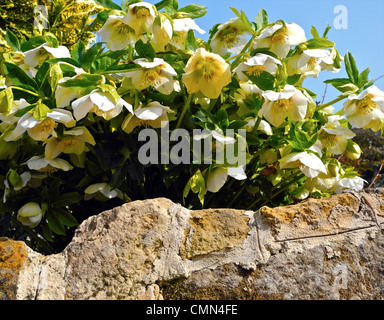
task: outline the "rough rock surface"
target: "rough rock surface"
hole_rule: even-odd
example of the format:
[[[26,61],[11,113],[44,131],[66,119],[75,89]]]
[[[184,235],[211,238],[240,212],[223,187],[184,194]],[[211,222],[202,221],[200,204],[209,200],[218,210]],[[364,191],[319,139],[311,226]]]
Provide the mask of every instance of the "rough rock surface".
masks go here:
[[[346,193],[319,200],[310,199],[296,205],[276,208],[264,207],[255,212],[229,209],[215,209],[191,211],[164,198],[132,202],[89,218],[79,226],[71,243],[59,254],[43,256],[28,248],[24,243],[3,239],[0,243],[0,299],[384,299],[384,190],[367,190],[359,193]]]

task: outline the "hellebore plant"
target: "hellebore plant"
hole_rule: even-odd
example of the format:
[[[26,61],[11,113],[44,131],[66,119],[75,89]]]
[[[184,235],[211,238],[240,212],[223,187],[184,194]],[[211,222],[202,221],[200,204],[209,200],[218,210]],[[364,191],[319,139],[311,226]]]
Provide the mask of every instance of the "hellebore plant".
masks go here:
[[[276,206],[298,202],[308,197],[323,197],[349,190],[361,190],[365,184],[353,167],[339,161],[341,155],[357,161],[362,151],[353,140],[352,127],[384,131],[384,93],[369,80],[369,69],[359,72],[352,54],[347,52],[342,60],[334,42],[327,38],[329,27],[321,35],[313,26],[309,34],[297,24],[283,21],[269,22],[267,14],[262,8],[255,20],[251,22],[244,13],[232,8],[235,17],[211,28],[207,42],[197,37],[204,32],[195,20],[208,12],[203,5],[189,5],[180,9],[176,0],[163,0],[155,4],[133,0],[123,2],[122,8],[109,0],[98,1],[99,14],[91,20],[95,42],[79,40],[68,48],[48,29],[39,29],[33,37],[18,37],[10,29],[4,30],[2,42],[5,46],[0,63],[0,187],[3,193],[0,207],[4,230],[26,229],[32,246],[44,252],[55,251],[69,239],[75,226],[89,216],[129,201],[163,196],[193,209],[204,207],[235,207],[255,210],[263,205]],[[305,77],[317,78],[320,72],[330,72],[331,79],[324,81],[341,92],[333,101],[321,104],[315,100],[317,95],[305,87]],[[143,144],[147,151],[156,150],[161,161],[140,163],[139,152],[144,158]],[[151,130],[161,138],[149,142],[139,135],[143,129]],[[341,70],[343,62],[348,78],[333,78],[333,74]],[[173,160],[188,151],[192,158],[182,163]],[[343,108],[334,114],[332,105],[343,100]],[[198,142],[204,145],[204,152],[195,149]],[[47,14],[60,15],[60,10],[51,10]],[[197,162],[197,150],[202,158]]]

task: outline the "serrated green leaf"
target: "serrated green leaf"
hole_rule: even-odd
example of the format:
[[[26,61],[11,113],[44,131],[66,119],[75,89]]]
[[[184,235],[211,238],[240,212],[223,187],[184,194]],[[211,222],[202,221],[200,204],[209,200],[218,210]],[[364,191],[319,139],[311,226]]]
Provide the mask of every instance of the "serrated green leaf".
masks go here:
[[[256,23],[257,27],[257,30],[259,30],[265,26],[268,25],[269,21],[268,22],[268,17],[267,13],[264,9],[260,9],[256,17],[255,18]]]
[[[149,42],[147,43],[145,43],[141,40],[139,40],[135,45],[135,49],[137,53],[140,58],[146,58],[150,60],[152,60],[155,58],[156,54],[156,53],[152,46]]]
[[[6,31],[5,39],[8,44],[16,51],[21,51],[21,48],[20,43],[17,37],[12,31],[7,28]]]
[[[255,84],[256,84],[258,88],[265,91],[266,90],[273,90],[275,85],[275,77],[271,74],[265,71],[264,71],[258,76],[250,75],[246,74],[251,81]]]

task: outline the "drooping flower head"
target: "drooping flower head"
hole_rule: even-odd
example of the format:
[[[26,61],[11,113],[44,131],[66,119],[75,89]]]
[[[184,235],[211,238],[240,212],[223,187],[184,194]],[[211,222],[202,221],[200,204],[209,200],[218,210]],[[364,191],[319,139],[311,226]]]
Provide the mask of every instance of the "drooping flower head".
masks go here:
[[[291,85],[286,85],[281,92],[277,92],[269,90],[266,91],[262,94],[265,99],[265,101],[260,111],[259,112],[259,116],[262,116],[274,126],[278,126],[284,122],[285,118],[295,121],[300,121],[304,120],[307,112],[307,108],[308,100],[302,92]]]
[[[235,54],[239,54],[248,41],[247,36],[251,34],[247,28],[241,20],[237,16],[220,25],[217,30],[211,41],[211,45],[214,52],[218,54],[223,55],[228,52]]]
[[[289,154],[281,159],[279,161],[281,169],[298,168],[304,173],[306,177],[310,178],[314,178],[318,176],[322,172],[327,174],[327,170],[326,170],[325,166],[319,157],[317,157],[314,153],[304,152],[298,152]]]
[[[138,90],[143,90],[149,87],[153,87],[158,91],[163,94],[170,94],[174,89],[174,77],[178,75],[175,70],[166,62],[160,58],[154,58],[153,62],[148,61],[146,58],[140,58],[133,61],[143,67],[126,73],[126,77],[131,79],[133,86]]]
[[[358,128],[371,129],[374,131],[380,130],[382,126],[382,122],[384,118],[384,92],[380,90],[375,86],[371,86],[359,95],[351,94],[348,98],[348,100],[344,102],[344,114],[348,121],[354,126]]]
[[[181,19],[174,19],[173,22],[173,31],[174,31],[171,41],[170,39],[170,44],[180,50],[184,50],[185,48],[185,43],[187,36],[188,31],[191,30],[195,30],[202,34],[207,33],[199,27],[193,19],[189,18],[183,18]]]
[[[340,120],[342,120],[342,117],[336,115],[328,117],[328,122],[320,129],[318,138],[321,142],[323,147],[326,147],[331,153],[335,154],[339,154],[343,153],[346,149],[349,139],[352,139],[355,135],[348,127],[344,127],[340,125]]]
[[[267,72],[271,74],[276,74],[277,68],[278,70],[278,65],[282,65],[280,61],[272,56],[261,53],[258,53],[254,56],[249,58],[245,61],[240,63],[239,66],[234,69],[234,72],[238,75],[239,80],[243,81],[247,81],[249,76],[259,76],[263,71]]]
[[[284,25],[278,23],[270,27],[268,27],[262,31],[258,38],[255,39],[254,48],[266,48],[277,55],[280,58],[285,58],[289,51],[291,47],[299,44],[306,41],[305,33],[303,29],[298,25],[294,23],[288,23]]]
[[[99,31],[99,33],[109,49],[113,51],[120,50],[124,49],[127,45],[134,45],[136,41],[137,37],[136,37],[134,29],[132,28],[126,23],[123,20],[124,17],[120,16],[111,15],[107,20],[104,25]]]
[[[67,47],[63,46],[60,46],[56,48],[49,46],[48,43],[45,43],[41,45],[24,53],[25,55],[24,63],[32,68],[35,67],[43,62],[48,58],[70,58],[71,56],[69,51]]]
[[[173,33],[173,29],[172,24],[168,17],[164,15],[159,13],[155,19],[153,25],[151,43],[154,49],[158,51],[163,51],[165,47],[170,41],[172,39]]]
[[[208,52],[203,48],[198,48],[188,61],[186,67],[184,68],[185,72],[183,75],[182,80],[190,94],[201,91],[206,97],[213,99],[217,98],[220,95],[222,88],[231,82],[231,73],[229,64],[220,56],[216,54]]]
[[[152,28],[154,20],[157,14],[157,10],[153,4],[146,2],[139,2],[129,5],[127,12],[122,21],[133,29],[134,29],[136,36],[139,36],[147,32],[152,32]]]

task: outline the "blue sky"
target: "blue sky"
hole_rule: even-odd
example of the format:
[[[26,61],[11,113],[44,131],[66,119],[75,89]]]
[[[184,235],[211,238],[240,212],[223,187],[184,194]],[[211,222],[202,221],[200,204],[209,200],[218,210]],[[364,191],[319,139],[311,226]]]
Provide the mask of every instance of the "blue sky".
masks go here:
[[[208,12],[204,17],[196,19],[196,23],[203,29],[208,32],[200,38],[207,40],[209,29],[215,24],[225,22],[236,15],[229,9],[232,7],[244,11],[250,20],[253,20],[261,8],[267,11],[270,22],[282,19],[288,22],[294,22],[298,24],[305,30],[307,38],[311,38],[310,30],[312,25],[316,27],[321,34],[329,23],[332,27],[328,34],[329,40],[334,41],[339,52],[343,57],[347,51],[352,53],[356,60],[357,66],[361,72],[369,66],[371,70],[370,78],[376,79],[382,76],[375,84],[384,91],[384,0],[314,0],[310,1],[302,0],[195,0],[178,0],[179,8],[191,4],[196,3],[208,6]],[[344,67],[339,73],[335,74],[323,71],[317,79],[307,78],[302,85],[313,91],[319,95],[317,101],[321,101],[325,87],[324,80],[333,78],[346,77]],[[337,28],[337,20],[341,12],[334,9],[340,4],[347,9],[347,29]],[[337,97],[338,91],[329,86],[328,87],[325,103]],[[159,2],[159,0],[146,0],[151,3]],[[122,0],[114,0],[115,3],[120,4]],[[340,103],[334,107],[340,109]]]

